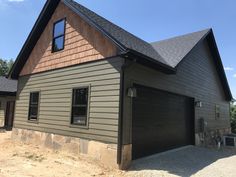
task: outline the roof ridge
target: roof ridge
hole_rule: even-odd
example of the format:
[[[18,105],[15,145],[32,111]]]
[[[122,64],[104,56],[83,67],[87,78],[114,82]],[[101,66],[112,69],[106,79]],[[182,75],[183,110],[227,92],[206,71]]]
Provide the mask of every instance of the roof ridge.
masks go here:
[[[165,39],[164,39],[157,41],[151,42],[148,44],[152,44],[150,45],[159,43],[164,42],[170,40],[171,40],[183,37],[191,35],[202,32],[206,31],[206,33],[210,31],[211,30],[213,29],[211,28],[207,28],[205,29],[193,32],[180,35],[178,35]]]
[[[207,30],[203,30],[196,32],[190,33],[183,35],[164,40],[152,43],[151,44],[154,48],[171,66],[176,68],[178,65],[193,48],[207,35],[208,35],[211,30],[212,29],[205,29]]]

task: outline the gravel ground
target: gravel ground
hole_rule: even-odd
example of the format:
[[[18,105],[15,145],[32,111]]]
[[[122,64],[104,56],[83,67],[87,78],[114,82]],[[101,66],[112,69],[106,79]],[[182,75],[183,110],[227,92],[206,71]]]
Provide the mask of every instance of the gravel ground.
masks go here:
[[[135,162],[130,170],[127,174],[131,176],[140,177],[154,177],[158,176],[165,177],[179,176],[184,177],[188,177],[192,176],[197,177],[236,177],[236,150],[231,148],[226,148],[218,150],[216,149],[209,149],[191,146],[183,148],[169,152],[157,155],[147,158],[139,160]]]
[[[177,176],[186,177],[194,176],[195,177],[236,177],[236,150],[234,149],[225,148],[220,150],[195,147],[191,146],[146,158],[135,161],[130,169],[126,172],[113,169],[108,169],[100,165],[99,163],[82,156],[74,156],[60,152],[56,152],[41,148],[37,146],[23,144],[23,143],[12,142],[10,138],[10,132],[6,133],[0,133],[0,177],[65,177],[69,176],[76,177],[102,176],[107,177],[171,177]]]

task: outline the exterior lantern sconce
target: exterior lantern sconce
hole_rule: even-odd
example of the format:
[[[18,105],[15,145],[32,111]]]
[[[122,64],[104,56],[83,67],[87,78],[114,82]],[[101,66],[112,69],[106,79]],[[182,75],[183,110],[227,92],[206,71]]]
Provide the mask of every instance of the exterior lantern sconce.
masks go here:
[[[201,101],[196,101],[195,104],[195,106],[201,108],[203,105]]]
[[[127,89],[129,90],[128,91],[127,96],[131,98],[134,98],[138,95],[137,94],[136,88],[132,87]]]

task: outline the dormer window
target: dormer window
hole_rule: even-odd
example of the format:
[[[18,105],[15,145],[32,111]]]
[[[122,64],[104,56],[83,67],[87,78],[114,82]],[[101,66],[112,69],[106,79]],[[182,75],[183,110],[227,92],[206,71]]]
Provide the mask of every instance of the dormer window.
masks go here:
[[[60,51],[64,49],[65,37],[65,19],[61,19],[63,20],[60,20],[54,23],[53,32],[52,50],[52,52],[55,52]]]

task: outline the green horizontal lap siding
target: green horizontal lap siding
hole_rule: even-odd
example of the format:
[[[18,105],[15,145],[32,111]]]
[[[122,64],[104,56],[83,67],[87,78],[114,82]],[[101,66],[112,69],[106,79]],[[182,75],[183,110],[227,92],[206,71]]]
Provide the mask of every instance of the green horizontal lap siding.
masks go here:
[[[211,55],[208,45],[206,41],[204,41],[197,46],[182,62],[178,67],[176,75],[167,75],[162,73],[140,65],[134,64],[128,68],[125,72],[125,89],[126,89],[132,86],[132,83],[136,83],[182,95],[194,98],[198,100],[203,102],[203,108],[195,108],[195,132],[198,132],[198,118],[204,118],[208,123],[208,129],[228,128],[230,127],[229,110],[229,103],[230,102],[226,101],[224,93],[220,79],[214,64],[214,59]],[[129,97],[124,96],[124,135],[123,139],[125,144],[127,144],[131,142],[130,128],[132,124],[131,117],[132,117],[131,106],[131,101]],[[218,104],[220,107],[220,119],[216,121],[215,114],[215,104]]]
[[[120,70],[123,60],[119,57],[95,62],[80,65],[32,75],[20,77],[18,86],[19,88],[17,96],[15,119],[15,127],[20,128],[66,135],[111,143],[117,143],[118,133],[119,102],[120,84]],[[89,125],[88,129],[70,126],[71,110],[71,105],[72,89],[78,87],[85,86],[90,85]],[[38,124],[34,123],[29,123],[27,120],[28,114],[29,96],[31,91],[40,91],[40,97],[39,120]]]

